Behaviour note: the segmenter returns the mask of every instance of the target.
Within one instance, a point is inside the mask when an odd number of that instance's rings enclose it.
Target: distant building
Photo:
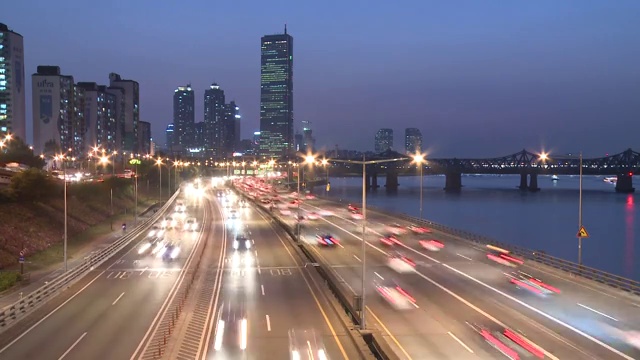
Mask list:
[[[239,146],[237,151],[241,153],[246,156],[257,155],[256,152],[256,147],[255,147],[252,139],[244,139],[240,141]]]
[[[186,154],[187,153],[187,149],[194,146],[194,134],[193,134],[195,119],[195,95],[193,90],[189,84],[185,86],[180,86],[174,91],[173,100],[173,107],[174,141],[173,146]]]
[[[168,151],[171,152],[174,141],[174,125],[175,124],[172,123],[168,124],[166,129],[165,132],[166,140],[166,144],[165,144]]]
[[[24,57],[23,39],[22,35],[10,30],[5,24],[0,23],[0,135],[9,134],[14,134],[26,142],[26,119]]]
[[[204,98],[205,148],[208,156],[221,158],[225,156],[224,145],[224,131],[225,109],[225,94],[218,84],[214,83],[205,91]]]
[[[32,75],[32,92],[34,153],[54,154],[64,149],[75,149],[74,142],[74,125],[75,121],[74,104],[76,99],[74,95],[74,83],[73,76],[61,75],[59,66],[38,66],[36,73]]]
[[[72,136],[71,155],[78,158],[83,158],[89,149],[85,141],[87,130],[84,113],[85,109],[85,93],[84,89],[73,84],[73,99],[72,110],[73,114],[72,121]]]
[[[204,145],[206,141],[205,136],[206,131],[205,130],[205,122],[198,122],[192,125],[192,133],[194,137],[192,146],[188,150],[190,155],[198,157],[206,157],[205,147]]]
[[[139,97],[139,85],[137,81],[132,80],[122,79],[120,75],[116,73],[110,73],[109,76],[111,88],[120,88],[124,90],[124,95],[123,100],[124,104],[123,129],[123,147],[122,151],[127,152],[136,152],[138,149],[137,138],[138,140],[138,123],[140,118]]]
[[[283,34],[269,35],[261,37],[261,90],[260,113],[260,130],[261,134],[260,147],[260,155],[269,158],[277,158],[291,156],[294,150],[293,97],[293,37],[287,34],[286,25]]]
[[[107,91],[107,87],[98,85],[94,82],[80,82],[75,85],[84,90],[84,120],[86,129],[84,141],[85,148],[84,151],[87,152],[96,147],[100,148],[109,153],[117,151],[115,134],[116,130],[116,95]]]
[[[393,148],[393,130],[388,128],[383,128],[378,130],[375,136],[375,152],[378,153],[383,152],[389,150]]]
[[[311,122],[307,121],[302,121],[303,127],[303,134],[304,150],[305,152],[314,153],[315,151],[315,139],[312,134],[313,134],[311,127]]]
[[[110,86],[105,90],[114,96],[115,106],[115,120],[114,137],[115,135],[114,144],[114,151],[120,153],[124,151],[125,131],[125,91],[123,88]]]
[[[151,123],[143,121],[139,121],[138,142],[139,145],[138,149],[138,153],[145,155],[151,153]]]
[[[239,134],[236,134],[236,127],[240,119],[239,108],[236,104],[235,101],[231,101],[229,104],[225,104],[225,113],[223,129],[223,147],[225,156],[230,156],[237,148],[239,144],[236,140],[236,138],[239,138]]]
[[[294,136],[294,141],[295,151],[298,152],[305,152],[305,147],[303,134],[300,133],[296,133]]]
[[[405,150],[406,154],[413,154],[422,152],[422,135],[420,130],[416,128],[405,128]]]

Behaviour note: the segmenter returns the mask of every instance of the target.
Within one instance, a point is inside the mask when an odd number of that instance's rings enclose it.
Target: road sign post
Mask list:
[[[20,269],[20,273],[21,275],[24,274],[24,262],[25,260],[24,255],[24,251],[20,251],[19,256]]]

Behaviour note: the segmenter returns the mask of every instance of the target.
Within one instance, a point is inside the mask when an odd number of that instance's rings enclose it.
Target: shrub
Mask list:
[[[32,168],[15,174],[12,178],[11,183],[9,188],[15,198],[20,201],[41,201],[49,197],[55,193],[55,184],[52,178],[42,171],[36,168]]]

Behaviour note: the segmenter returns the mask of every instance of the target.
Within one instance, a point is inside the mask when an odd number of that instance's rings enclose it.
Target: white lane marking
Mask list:
[[[122,292],[115,300],[116,301],[113,301],[112,305],[115,305],[118,301],[125,293],[126,292]]]
[[[383,277],[379,274],[376,272],[373,273],[380,278],[382,280],[384,280],[384,277]]]
[[[596,310],[592,308],[587,306],[580,303],[577,303],[577,305],[591,311],[600,315],[608,318],[615,321],[619,321],[617,319],[606,314],[602,312]]]
[[[59,360],[61,360],[72,351],[75,346],[87,335],[87,332],[84,332],[71,346],[71,347],[66,350],[58,359]]]
[[[266,315],[267,330],[270,331],[271,331],[271,326],[270,319],[269,315]]]
[[[456,254],[456,255],[466,259],[470,261],[474,261],[472,259],[464,255],[457,253]]]
[[[468,351],[471,353],[474,353],[472,349],[463,342],[451,332],[449,330],[448,334],[456,341]]]
[[[61,308],[72,300],[83,291],[87,288],[101,276],[106,272],[104,270],[99,274],[86,285],[64,302],[33,325],[4,347],[5,348],[0,349],[0,354],[7,350],[10,347],[26,335],[37,326],[43,322],[51,316]]]
[[[355,255],[353,255],[354,258],[360,262],[361,262],[361,259],[359,258]]]
[[[143,273],[149,269],[148,265],[146,268],[145,266],[145,268],[141,270],[140,275],[145,274]]]
[[[457,273],[511,300],[515,302],[564,327],[575,332],[576,333],[614,353],[623,358],[629,360],[634,360],[634,358],[630,357],[616,349],[608,345],[586,333],[570,325],[565,323],[546,313],[507,294],[484,283],[465,273],[446,264],[442,265]]]
[[[261,273],[261,268],[259,267],[258,266],[257,270],[260,275]]]
[[[264,285],[261,285],[261,292],[264,297],[265,294]]]

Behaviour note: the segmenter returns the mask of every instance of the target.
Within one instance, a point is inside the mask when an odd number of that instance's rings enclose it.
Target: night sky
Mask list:
[[[234,1],[186,0],[178,2],[157,0],[89,1],[12,0],[3,2],[0,21],[24,36],[26,64],[28,136],[31,140],[31,75],[38,65],[59,65],[64,74],[73,75],[76,81],[94,81],[108,85],[108,73],[115,72],[140,83],[141,119],[152,123],[152,136],[164,146],[164,129],[172,120],[172,97],[174,88],[190,82],[196,91],[196,121],[203,121],[203,90],[214,81],[220,84],[230,101],[235,99],[241,109],[243,139],[259,129],[260,36],[282,32],[285,22],[294,38],[294,111],[297,129],[301,120],[311,120],[318,145],[372,151],[374,134],[379,127],[392,127],[395,132],[395,148],[403,152],[404,127],[417,127],[423,132],[425,147],[432,156],[486,157],[510,154],[524,148],[559,153],[583,151],[588,157],[620,152],[630,147],[640,150],[640,0],[565,1],[339,1]]]

